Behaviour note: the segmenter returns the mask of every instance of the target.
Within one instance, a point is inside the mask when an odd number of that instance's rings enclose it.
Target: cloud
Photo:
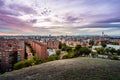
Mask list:
[[[17,12],[13,12],[10,10],[6,10],[3,8],[4,9],[0,9],[0,14],[8,15],[15,16],[21,15]]]
[[[4,6],[4,1],[2,0],[0,0],[0,7]]]
[[[100,21],[97,23],[109,23],[120,22],[120,18],[116,17],[116,18],[107,19],[107,20]]]
[[[104,31],[111,32],[113,28],[115,34],[116,34],[115,31],[119,32],[120,31],[116,29],[120,29],[120,23],[119,25],[120,19],[120,14],[119,16],[120,10],[119,11],[120,1],[118,0],[108,0],[110,1],[104,0],[71,0],[50,0],[52,1],[40,0],[35,1],[33,0],[0,0],[0,31],[2,35],[5,32],[7,35],[7,31],[9,33],[15,34],[13,33],[24,34],[59,34],[84,34],[95,34],[99,33],[99,35],[102,30]]]
[[[120,24],[116,24],[104,23],[93,23],[88,25],[87,25],[80,27],[82,26],[78,27],[76,28],[120,28]]]
[[[10,7],[8,8],[15,10],[19,12],[23,12],[27,14],[36,14],[37,12],[33,9],[27,6],[23,5],[20,5],[12,4],[8,6]]]
[[[66,18],[66,22],[71,22],[72,23],[77,21],[81,19],[79,17],[75,17],[74,15],[70,16],[67,16]],[[73,18],[73,16],[74,16],[74,17]]]
[[[33,24],[37,22],[37,19],[33,19],[29,21],[29,22]]]
[[[4,22],[10,25],[24,25],[26,23],[14,17],[4,15],[0,14],[0,21]]]

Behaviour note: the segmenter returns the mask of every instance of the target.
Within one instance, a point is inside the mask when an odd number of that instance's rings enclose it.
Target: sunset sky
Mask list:
[[[101,32],[105,31],[104,32],[109,35],[119,35],[120,33],[120,0],[0,0],[0,35],[50,35],[48,34],[55,35],[97,35],[101,35]]]

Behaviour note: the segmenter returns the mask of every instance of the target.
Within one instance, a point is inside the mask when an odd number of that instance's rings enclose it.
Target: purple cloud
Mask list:
[[[2,0],[0,0],[0,6],[1,8],[4,4],[4,1]]]
[[[36,14],[37,12],[33,9],[29,7],[24,5],[20,5],[12,4],[13,5],[9,5],[9,8],[14,10],[23,12],[27,14]]]
[[[45,22],[49,22],[53,21],[49,18],[44,19]]]
[[[17,12],[13,12],[9,10],[1,9],[0,10],[0,14],[7,15],[11,15],[16,16],[21,15]]]
[[[65,23],[73,23],[80,22],[84,19],[82,18],[81,17],[79,14],[74,14],[73,12],[69,12],[71,13],[66,13],[63,18]]]
[[[30,28],[30,27],[32,23],[29,22],[29,24],[27,21],[23,21],[14,17],[4,15],[0,14],[0,27],[13,26],[20,26],[22,28]]]
[[[66,21],[70,22],[74,22],[78,20],[79,18],[78,17],[68,16],[67,15]]]
[[[88,25],[82,26],[78,26],[73,28],[114,28],[112,29],[116,28],[120,28],[120,24],[115,24],[103,23],[93,23]]]
[[[102,21],[97,22],[99,23],[109,23],[120,22],[120,18],[112,18],[110,19],[104,20]]]
[[[32,23],[36,23],[37,21],[37,19],[33,19],[28,22]]]

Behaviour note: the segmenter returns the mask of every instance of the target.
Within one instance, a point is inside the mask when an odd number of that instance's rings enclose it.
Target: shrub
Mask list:
[[[69,52],[69,53],[63,56],[62,59],[74,58],[74,52]]]
[[[94,59],[95,58],[98,56],[98,53],[96,52],[92,52],[91,55]]]
[[[14,69],[17,70],[25,67],[24,63],[25,64],[22,60],[22,62],[17,62],[19,63],[14,64]]]
[[[67,46],[66,49],[67,52],[71,52],[72,51],[72,47]]]
[[[48,58],[48,61],[59,60],[61,58],[56,54],[52,54],[54,55],[50,55]]]
[[[86,56],[90,54],[91,50],[89,48],[85,47],[81,47],[80,49],[75,49],[74,51],[75,57],[80,57],[78,56],[86,55]]]
[[[116,55],[112,55],[110,58],[110,59],[115,60],[119,60],[119,57]]]
[[[56,55],[60,56],[59,55],[61,54],[61,50],[57,50],[56,53]]]
[[[27,59],[29,60],[22,61],[15,64],[14,63],[14,68],[15,70],[20,69],[25,67],[32,66],[34,63],[35,62],[31,59]]]
[[[33,57],[34,63],[35,64],[39,64],[45,62],[41,59],[40,59],[36,56]]]
[[[120,49],[117,50],[117,55],[120,55]]]
[[[62,59],[68,59],[68,54],[67,54],[63,56]]]
[[[97,53],[100,54],[105,54],[105,51],[103,47],[101,48],[96,48]]]
[[[24,63],[25,67],[28,67],[34,65],[34,60],[32,59],[27,59],[29,60],[25,60]]]

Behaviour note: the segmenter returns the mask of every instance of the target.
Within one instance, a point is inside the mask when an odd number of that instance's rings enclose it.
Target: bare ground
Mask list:
[[[72,59],[69,59],[54,61],[49,62],[45,63],[39,65],[26,68],[19,70],[14,71],[12,72],[8,72],[2,75],[0,75],[0,80],[120,80],[120,75],[119,77],[120,71],[120,61],[108,60],[101,59],[85,58],[76,58]]]

